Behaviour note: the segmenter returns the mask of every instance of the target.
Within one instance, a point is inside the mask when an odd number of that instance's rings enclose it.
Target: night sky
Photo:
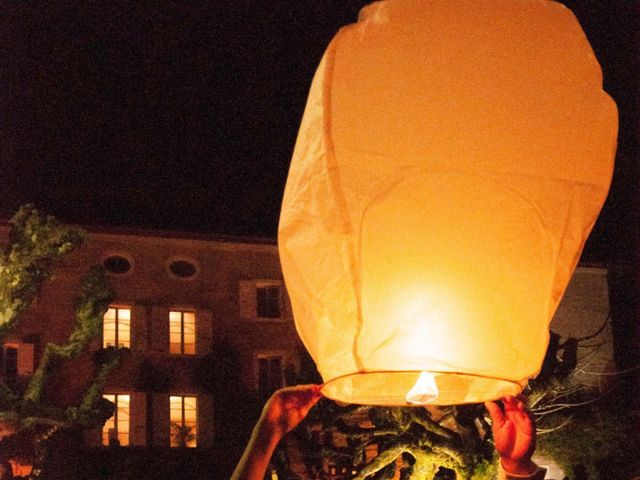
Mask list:
[[[369,1],[343,0],[315,0],[127,2],[80,1],[28,2],[17,0],[2,3],[0,30],[2,45],[0,87],[0,217],[10,217],[20,204],[30,202],[65,221],[89,224],[223,233],[235,235],[274,236],[286,174],[312,75],[328,42],[341,26],[356,20],[358,10]],[[606,89],[619,104],[621,127],[615,178],[609,200],[587,249],[586,259],[599,260],[625,255],[635,246],[639,213],[636,186],[640,179],[636,150],[638,132],[631,127],[638,119],[637,86],[639,1],[576,0],[564,2],[576,13],[602,65]]]

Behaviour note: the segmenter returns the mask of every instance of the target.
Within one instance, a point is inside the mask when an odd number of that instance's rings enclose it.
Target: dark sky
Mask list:
[[[73,1],[29,2],[18,0],[1,3],[0,36],[2,45],[0,91],[0,216],[8,217],[22,203],[35,202],[40,208],[67,221],[98,225],[137,226],[160,229],[189,230],[244,235],[274,235],[287,170],[311,78],[325,47],[340,26],[355,21],[359,9],[369,2],[352,0],[185,1],[137,2]],[[634,1],[578,0],[562,2],[574,10],[590,39],[605,73],[605,87],[617,102],[621,112],[621,140],[612,195],[587,251],[590,259],[609,257],[612,243],[631,244],[637,231],[624,226],[639,220],[631,199],[639,178],[633,122],[638,120],[637,89],[639,3]]]

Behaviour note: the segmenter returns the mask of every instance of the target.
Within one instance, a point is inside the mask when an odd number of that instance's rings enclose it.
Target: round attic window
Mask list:
[[[132,266],[131,261],[123,255],[114,254],[106,257],[103,261],[103,265],[106,270],[111,273],[118,274],[124,274],[129,272]]]
[[[169,262],[168,267],[171,274],[179,278],[183,279],[187,279],[191,278],[196,275],[198,269],[196,265],[188,260],[182,259],[178,259]]]

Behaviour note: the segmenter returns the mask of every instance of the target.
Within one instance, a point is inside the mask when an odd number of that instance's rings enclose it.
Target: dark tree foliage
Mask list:
[[[0,424],[4,433],[0,442],[0,460],[4,462],[13,457],[26,457],[35,464],[31,478],[46,478],[47,455],[57,438],[69,437],[70,432],[99,427],[113,414],[113,404],[102,398],[102,391],[109,373],[116,367],[123,352],[112,348],[102,350],[94,355],[95,375],[77,404],[61,407],[44,395],[47,382],[61,362],[76,359],[88,346],[91,340],[101,334],[103,317],[114,295],[100,267],[93,267],[83,277],[76,304],[74,325],[66,343],[61,345],[50,343],[45,345],[35,372],[23,387],[12,388],[0,379]],[[53,268],[60,259],[80,246],[86,236],[82,230],[60,224],[53,217],[42,214],[30,205],[22,207],[10,222],[11,229],[9,243],[0,255],[0,341],[4,341],[16,328],[21,316],[37,295],[43,283],[48,279]]]

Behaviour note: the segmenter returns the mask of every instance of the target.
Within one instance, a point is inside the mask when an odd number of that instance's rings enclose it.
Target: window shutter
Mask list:
[[[203,448],[211,448],[214,444],[214,436],[213,417],[214,413],[213,408],[213,396],[209,394],[199,394],[197,402],[198,407],[197,428],[197,446]]]
[[[131,350],[137,352],[144,353],[147,349],[147,326],[146,309],[144,305],[133,305],[131,308]]]
[[[146,395],[142,392],[131,392],[130,397],[130,444],[134,446],[145,446],[146,442]]]
[[[152,307],[151,330],[151,352],[168,353],[169,349],[169,312],[166,307],[154,306]]]
[[[170,445],[169,396],[164,393],[153,393],[153,438],[154,446],[167,447]]]
[[[196,354],[203,355],[210,353],[213,339],[213,327],[212,314],[211,310],[205,309],[197,310],[196,317]]]
[[[256,309],[257,307],[255,281],[243,280],[239,282],[239,303],[240,317],[243,319],[256,319]]]
[[[17,370],[18,376],[32,376],[34,369],[34,345],[31,343],[19,343],[18,347]]]

